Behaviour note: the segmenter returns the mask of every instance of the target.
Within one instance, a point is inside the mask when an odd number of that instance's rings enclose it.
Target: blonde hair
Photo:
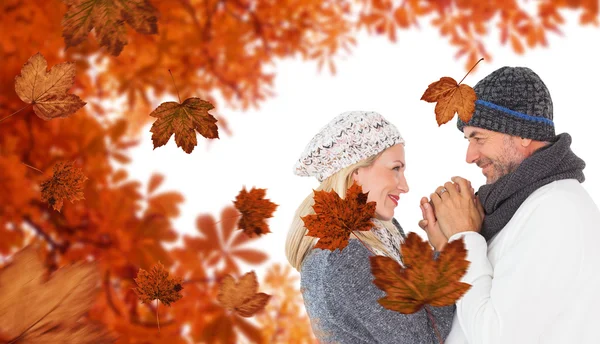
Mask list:
[[[315,213],[312,207],[314,205],[313,192],[311,192],[302,202],[297,208],[287,235],[285,249],[285,253],[288,261],[296,270],[300,271],[303,260],[314,246],[318,240],[318,238],[307,236],[307,230],[301,217]],[[342,169],[332,175],[323,181],[315,190],[320,191],[335,191],[341,198],[345,198],[346,192],[353,182],[352,174],[359,168],[371,166],[375,160],[383,154],[385,150],[377,154],[369,157]],[[372,231],[355,231],[354,234],[370,247],[385,253],[385,255],[393,258],[384,245]],[[397,230],[392,222],[375,219],[373,221],[377,226],[377,222],[381,223],[384,230],[393,231]]]

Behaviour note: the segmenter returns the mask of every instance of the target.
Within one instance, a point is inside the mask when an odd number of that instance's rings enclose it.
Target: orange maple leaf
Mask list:
[[[437,102],[435,109],[436,119],[438,125],[446,123],[452,119],[457,111],[461,120],[468,122],[471,118],[475,109],[476,94],[472,87],[464,84],[459,85],[453,78],[447,77],[443,77],[439,80],[430,84],[420,99],[429,102]]]
[[[68,199],[72,202],[76,200],[84,199],[83,192],[83,184],[88,178],[84,176],[81,169],[77,168],[73,168],[73,162],[67,162],[61,161],[56,163],[53,169],[53,174],[52,178],[40,184],[43,201],[47,201],[55,210],[60,211],[63,204],[63,199]]]
[[[75,66],[74,62],[66,62],[55,65],[47,72],[47,61],[39,52],[30,58],[23,66],[20,74],[15,77],[15,90],[20,99],[25,102],[33,105],[33,109],[36,115],[44,120],[48,120],[59,117],[67,117],[74,113],[86,104],[77,95],[65,93],[74,85],[75,70]]]
[[[245,187],[244,187],[233,202],[236,208],[242,215],[238,223],[238,228],[243,230],[246,235],[253,237],[254,235],[259,236],[270,232],[266,219],[271,217],[278,205],[265,198],[266,189],[259,189],[253,188],[249,191],[246,191]]]
[[[217,119],[207,112],[215,107],[210,102],[202,100],[199,98],[193,97],[186,99],[183,103],[171,102],[164,102],[149,115],[158,118],[153,124],[150,130],[153,134],[152,139],[155,148],[165,145],[173,134],[178,147],[181,147],[189,155],[197,144],[196,130],[203,136],[210,139],[218,138],[218,128],[216,124]]]
[[[428,102],[437,102],[435,108],[436,120],[439,126],[450,121],[457,112],[460,119],[465,122],[469,122],[475,110],[475,103],[477,99],[476,93],[472,87],[467,85],[458,83],[452,77],[442,77],[438,81],[431,83],[423,94],[421,100]],[[482,60],[482,58],[475,64],[467,74]]]
[[[459,282],[466,272],[470,263],[465,259],[467,254],[462,238],[447,244],[437,260],[434,260],[430,246],[426,241],[422,241],[416,233],[410,232],[401,250],[406,268],[402,268],[396,260],[383,256],[370,256],[371,268],[372,273],[375,278],[373,282],[378,288],[386,292],[386,296],[377,301],[384,307],[405,314],[415,313],[427,304],[434,306],[448,306],[454,304],[471,287],[468,283]]]
[[[340,198],[338,194],[333,190],[329,192],[323,191],[314,191],[314,203],[313,207],[315,214],[305,215],[302,219],[308,231],[307,236],[318,237],[319,239],[315,246],[317,248],[328,249],[334,251],[336,248],[342,250],[347,246],[349,238],[353,231],[367,231],[372,229],[373,225],[372,219],[375,215],[376,202],[367,202],[368,193],[362,193],[362,187],[355,183],[353,185],[347,190],[345,199]]]
[[[154,34],[158,33],[157,24],[158,10],[152,6],[148,0],[121,0],[117,1],[83,0],[70,0],[65,2],[69,8],[62,20],[64,40],[67,48],[77,45],[87,38],[93,27],[101,46],[105,46],[112,55],[118,56],[127,42],[127,31],[124,25],[125,21],[138,32],[144,34]]]
[[[10,343],[110,343],[115,341],[106,329],[98,324],[77,321],[91,309],[95,302],[100,282],[100,276],[94,263],[78,263],[60,268],[49,277],[42,261],[33,246],[27,246],[13,256],[12,262],[0,269],[0,339]]]
[[[138,287],[133,289],[136,294],[141,301],[148,304],[155,300],[157,305],[156,312],[158,328],[160,332],[160,326],[158,312],[158,301],[159,301],[168,306],[172,303],[177,301],[183,297],[179,292],[183,289],[182,284],[182,279],[179,277],[170,277],[168,272],[164,267],[160,261],[153,266],[149,272],[140,268],[136,278],[134,279]]]
[[[257,293],[258,287],[257,277],[254,271],[251,271],[242,276],[237,283],[231,275],[224,276],[219,286],[219,292],[217,296],[218,301],[227,309],[233,311],[237,314],[244,317],[250,317],[260,311],[265,307],[271,296],[264,293]]]
[[[143,303],[149,303],[154,300],[160,301],[169,307],[171,303],[178,301],[182,296],[179,292],[183,289],[182,285],[182,279],[179,277],[169,277],[169,272],[164,268],[163,263],[159,262],[153,266],[149,272],[140,268],[136,278],[134,279],[138,287],[133,289]]]

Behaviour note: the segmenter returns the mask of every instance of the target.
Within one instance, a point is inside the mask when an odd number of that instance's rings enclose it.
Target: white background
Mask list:
[[[434,104],[421,101],[421,96],[429,84],[446,75],[460,81],[466,72],[463,59],[455,60],[456,47],[452,46],[427,23],[422,21],[421,30],[401,31],[395,44],[382,37],[360,35],[357,45],[347,57],[337,59],[337,74],[332,76],[326,68],[319,74],[315,63],[298,60],[284,60],[276,64],[275,97],[263,102],[260,109],[243,112],[221,107],[218,112],[225,116],[234,135],[228,136],[220,129],[220,138],[207,145],[206,140],[198,134],[199,144],[189,156],[175,145],[173,137],[167,145],[153,150],[149,125],[144,129],[140,146],[132,150],[133,161],[127,168],[132,178],[142,181],[144,187],[153,172],[164,174],[167,178],[158,191],[180,191],[185,197],[181,215],[175,222],[175,226],[181,233],[198,234],[194,221],[199,213],[210,213],[218,219],[222,207],[230,205],[243,186],[267,188],[267,198],[280,205],[268,221],[272,233],[263,236],[249,246],[260,247],[270,255],[271,261],[258,267],[243,265],[243,272],[255,269],[261,281],[266,267],[275,262],[287,263],[284,252],[286,234],[296,207],[319,184],[315,178],[299,177],[292,174],[292,167],[308,142],[319,129],[341,112],[349,110],[373,110],[379,112],[398,127],[406,141],[407,178],[411,192],[402,196],[395,215],[405,230],[425,234],[416,226],[421,217],[418,199],[428,195],[454,175],[459,175],[471,180],[476,190],[485,180],[480,169],[465,162],[467,142],[456,128],[456,119],[440,127],[435,122]],[[563,37],[553,33],[548,35],[549,46],[528,51],[522,56],[516,54],[507,46],[500,45],[496,31],[484,42],[493,59],[484,61],[462,82],[472,86],[493,71],[503,66],[526,66],[532,68],[546,84],[553,98],[556,133],[568,132],[573,137],[572,150],[587,162],[584,185],[596,203],[600,204],[599,110],[600,50],[600,29],[591,27],[580,27],[574,14],[569,14]],[[156,101],[176,100],[176,96]]]

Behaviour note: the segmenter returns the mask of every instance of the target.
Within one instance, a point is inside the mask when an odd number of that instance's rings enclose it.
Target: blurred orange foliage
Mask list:
[[[500,41],[510,43],[517,54],[546,43],[547,32],[560,32],[564,10],[579,10],[581,25],[598,25],[598,0],[539,1],[533,11],[525,11],[525,5],[516,1],[445,0],[441,1],[338,0],[266,1],[234,0],[148,0],[154,9],[147,11],[145,24],[126,13],[101,28],[118,30],[118,40],[106,45],[98,31],[80,35],[85,39],[66,47],[63,24],[68,5],[57,0],[3,0],[0,5],[0,118],[4,118],[24,107],[15,90],[15,78],[27,60],[39,51],[50,66],[73,60],[76,73],[75,82],[70,91],[88,104],[69,117],[43,121],[30,108],[0,123],[0,264],[29,243],[41,244],[45,268],[49,273],[76,261],[96,260],[101,280],[101,290],[86,319],[103,323],[118,339],[118,343],[164,343],[211,342],[209,332],[227,316],[233,326],[231,341],[242,338],[265,343],[306,343],[315,341],[297,289],[288,284],[293,275],[281,266],[272,266],[262,285],[272,298],[263,311],[248,319],[229,314],[217,303],[218,283],[227,273],[241,278],[239,261],[263,265],[269,257],[263,252],[242,247],[252,239],[241,231],[235,231],[237,211],[232,207],[225,207],[219,228],[211,215],[198,216],[199,235],[181,237],[172,224],[184,199],[179,192],[155,192],[163,177],[154,176],[147,191],[142,189],[140,181],[131,180],[119,164],[130,163],[129,148],[134,147],[141,128],[153,119],[148,115],[159,105],[159,98],[178,94],[168,72],[170,68],[182,94],[203,99],[220,108],[220,104],[243,109],[256,107],[273,95],[274,65],[278,59],[297,57],[317,62],[335,72],[335,57],[355,46],[357,31],[364,30],[396,40],[398,31],[412,29],[425,20],[438,29],[441,35],[457,48],[457,57],[464,57],[466,69],[482,56],[490,60],[482,39],[497,27]],[[133,290],[138,269],[149,269],[160,261],[170,273],[183,278],[182,300],[160,313],[161,333],[157,333],[156,305],[141,303]],[[88,179],[83,185],[84,200],[64,203],[59,213],[42,201],[40,184],[50,177],[51,170],[60,161],[72,161]],[[223,131],[228,132],[223,114],[215,114]],[[164,245],[175,244],[181,238],[182,246],[168,249]],[[155,14],[157,31],[151,29]],[[39,173],[24,164],[47,172]]]

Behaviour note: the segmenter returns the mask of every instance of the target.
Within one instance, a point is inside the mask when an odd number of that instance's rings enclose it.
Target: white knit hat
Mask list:
[[[294,167],[294,174],[301,176],[316,176],[320,182],[345,167],[349,166],[366,158],[379,153],[389,147],[405,142],[397,128],[378,113],[373,111],[348,111],[337,116],[325,126],[312,138]]]

